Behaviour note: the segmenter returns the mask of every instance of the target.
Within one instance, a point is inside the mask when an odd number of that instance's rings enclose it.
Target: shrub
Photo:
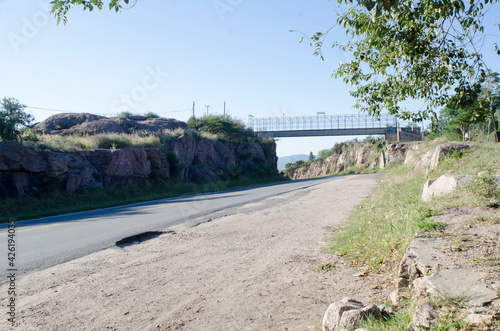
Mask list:
[[[145,116],[143,117],[148,118],[160,118],[160,116],[152,112],[149,112],[143,115]]]
[[[119,115],[119,117],[124,118],[129,118],[134,115],[132,113],[128,111],[123,111],[125,112],[121,112]]]
[[[239,142],[251,140],[256,140],[256,136],[253,130],[246,128],[241,121],[232,119],[230,116],[216,115],[209,115],[198,118],[191,117],[188,121],[188,126],[192,129],[194,129],[200,132],[206,132],[214,134],[223,139],[232,142]]]
[[[330,149],[325,149],[318,152],[318,158],[321,159],[325,159],[331,156],[332,154],[333,156],[333,151]]]

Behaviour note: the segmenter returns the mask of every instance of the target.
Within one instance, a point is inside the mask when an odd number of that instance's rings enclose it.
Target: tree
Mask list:
[[[330,156],[333,155],[333,151],[330,149],[325,149],[318,152],[318,158],[324,160]]]
[[[315,157],[312,151],[309,153],[308,161],[312,161],[311,162],[315,160]]]
[[[477,101],[467,106],[462,108],[457,108],[452,106],[450,102],[450,107],[445,107],[442,111],[442,117],[449,120],[448,121],[444,129],[448,131],[453,131],[455,128],[460,130],[463,142],[466,140],[466,135],[469,134],[470,136],[470,129],[472,125],[484,122],[487,117],[488,117],[489,113],[488,109],[484,107],[481,107],[479,101]]]
[[[465,2],[460,0],[337,0],[340,5],[348,5],[344,11],[338,13],[336,24],[325,33],[317,33],[310,38],[311,44],[315,46],[315,54],[323,59],[322,48],[329,31],[336,27],[342,27],[350,39],[345,43],[333,42],[333,46],[351,55],[352,60],[346,63],[341,63],[332,76],[342,78],[345,82],[356,86],[350,94],[356,98],[356,107],[372,115],[378,115],[384,110],[403,119],[411,119],[417,122],[429,118],[436,120],[435,109],[447,105],[451,97],[456,98],[458,103],[467,103],[469,98],[473,98],[487,75],[487,68],[479,48],[484,38],[483,20],[487,11],[499,0],[481,0]],[[411,99],[423,102],[422,110],[408,111],[403,103]]]
[[[486,78],[486,82],[483,86],[480,96],[480,104],[489,110],[489,116],[490,121],[488,124],[488,131],[489,129],[491,121],[494,125],[496,141],[500,143],[500,131],[498,130],[500,119],[497,114],[500,109],[500,78],[498,73],[492,73],[490,72]]]
[[[32,115],[25,112],[25,105],[19,103],[19,101],[13,98],[4,97],[0,103],[0,137],[2,141],[20,140],[20,133],[18,129],[21,126],[28,126],[34,119]]]
[[[52,8],[51,12],[57,19],[58,24],[62,21],[65,25],[67,22],[67,15],[70,9],[74,6],[80,5],[83,6],[83,10],[87,10],[92,11],[96,8],[100,10],[103,8],[104,4],[102,0],[54,0],[50,2]],[[132,1],[135,4],[138,0],[110,0],[108,4],[109,9],[118,12],[122,11],[123,7],[122,2],[128,6]]]

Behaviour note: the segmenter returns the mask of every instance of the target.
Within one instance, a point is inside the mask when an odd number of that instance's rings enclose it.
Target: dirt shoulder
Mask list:
[[[376,185],[376,175],[353,175],[336,178],[332,181],[309,188],[295,191],[235,209],[233,214],[212,219],[209,223],[206,218],[189,224],[205,222],[197,226],[184,225],[165,230],[173,231],[150,240],[123,248],[115,247],[57,266],[24,276],[18,280],[19,297],[17,309],[18,322],[23,330],[77,330],[81,329],[146,330],[308,330],[319,324],[326,308],[332,302],[348,296],[367,302],[376,297],[385,296],[391,288],[386,289],[374,279],[358,277],[359,269],[345,266],[333,256],[323,252],[324,240],[329,234],[329,229],[343,223],[350,212]],[[327,272],[319,271],[314,268],[327,263],[334,263],[335,267]],[[2,294],[2,309],[6,309],[6,300]],[[7,293],[7,288],[2,286],[0,293]]]

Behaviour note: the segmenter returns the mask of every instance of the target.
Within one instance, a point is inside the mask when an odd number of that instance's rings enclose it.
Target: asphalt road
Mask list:
[[[339,177],[327,177],[321,178],[281,183],[233,191],[179,197],[136,204],[30,220],[16,222],[15,227],[15,266],[18,276],[27,273],[43,269],[81,257],[91,253],[115,246],[117,242],[125,238],[150,231],[165,231],[170,227],[204,217],[209,220],[211,215],[216,215],[222,213],[230,214],[234,212],[234,208],[247,203],[264,199],[291,191],[308,187],[332,180]],[[8,264],[7,224],[0,224],[0,252],[4,252],[0,257],[0,283],[4,283],[6,279]]]

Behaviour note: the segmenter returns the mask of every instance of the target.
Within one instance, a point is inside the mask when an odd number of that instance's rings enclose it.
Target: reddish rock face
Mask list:
[[[260,144],[247,142],[240,144],[224,143],[198,139],[185,135],[180,137],[165,150],[154,148],[130,148],[76,152],[67,153],[31,150],[16,142],[0,142],[0,199],[21,197],[27,194],[37,196],[56,186],[61,190],[70,192],[108,187],[128,187],[140,185],[150,185],[164,181],[175,175],[186,181],[201,182],[229,180],[243,173],[254,174],[277,172],[276,167],[277,160],[275,152],[276,144],[265,144],[265,151]],[[174,170],[170,164],[165,153],[175,154],[176,174],[170,172]]]

